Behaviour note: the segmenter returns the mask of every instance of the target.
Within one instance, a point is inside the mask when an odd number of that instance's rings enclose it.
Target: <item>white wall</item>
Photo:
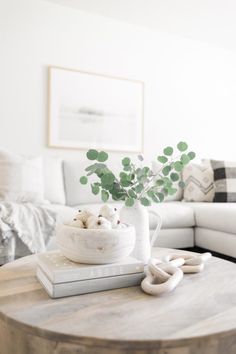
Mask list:
[[[46,145],[47,129],[47,65],[54,65],[141,80],[145,81],[145,154],[149,159],[158,154],[161,148],[184,138],[200,157],[208,157],[236,159],[235,125],[236,109],[235,101],[236,93],[236,55],[232,52],[173,36],[122,23],[103,17],[93,15],[73,9],[38,0],[0,0],[0,146],[15,151],[26,154],[37,154],[43,152],[66,156],[81,156],[81,152],[48,149]]]

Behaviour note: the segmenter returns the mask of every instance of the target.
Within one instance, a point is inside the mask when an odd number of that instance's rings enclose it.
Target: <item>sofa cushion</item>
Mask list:
[[[55,211],[57,214],[57,224],[66,223],[71,222],[75,216],[76,214],[76,209],[75,209],[71,207],[66,206],[57,204],[51,204],[51,206]]]
[[[82,185],[80,182],[80,177],[86,175],[87,173],[85,170],[88,166],[93,164],[96,161],[90,161],[85,158],[81,158],[80,160],[64,160],[63,165],[64,176],[66,197],[66,205],[72,206],[81,205],[91,203],[101,203],[101,195],[94,195],[91,190],[91,183],[97,182],[99,181],[96,175],[89,175],[89,181],[87,185]],[[112,155],[112,164],[109,160],[106,165],[111,169],[116,176],[118,176],[123,167],[120,160],[119,155]],[[114,202],[110,197],[108,203],[112,203]]]
[[[194,247],[194,230],[191,226],[191,228],[183,228],[161,229],[159,234],[154,244],[154,247],[176,248],[187,248]],[[154,232],[154,230],[150,230],[150,231],[151,236]]]
[[[154,204],[149,208],[155,211],[161,215],[162,219],[162,229],[176,228],[180,228],[193,227],[195,222],[194,219],[194,214],[192,209],[187,204],[180,202],[170,202],[166,203]],[[104,204],[100,203],[101,204],[86,204],[78,205],[76,209],[90,209],[93,213],[98,214],[100,207]],[[151,230],[155,229],[157,225],[157,221],[154,215],[150,214],[149,216],[150,228]],[[123,204],[121,203],[113,203],[114,207],[120,210]]]
[[[0,150],[0,199],[6,201],[23,202],[44,203],[44,188],[43,173],[42,158],[40,157],[31,158],[23,156],[16,154],[10,153],[4,150]]]
[[[213,171],[211,165],[201,164],[197,164],[191,163],[185,167],[182,173],[183,181],[185,183],[184,194],[184,201],[201,202],[212,202],[215,194],[214,187]]]
[[[214,202],[236,202],[236,162],[210,160],[210,162],[214,172],[214,177],[215,193]]]
[[[199,247],[203,248],[233,257],[236,259],[236,235],[234,234],[203,228],[196,227],[195,230],[195,245]]]
[[[52,203],[62,204],[64,205],[66,201],[65,195],[64,182],[62,166],[62,159],[60,158],[54,157],[50,157],[46,156],[48,157],[44,157],[43,161],[44,173],[44,197]]]
[[[208,229],[216,230],[229,233],[236,234],[236,203],[188,203],[190,207],[191,207],[195,214],[196,226]]]
[[[156,211],[162,218],[162,229],[180,228],[193,227],[195,224],[194,213],[191,207],[188,206],[188,203],[178,202],[170,202],[166,203],[153,204],[149,209]],[[150,214],[150,229],[155,229],[157,225],[157,221],[154,215]]]

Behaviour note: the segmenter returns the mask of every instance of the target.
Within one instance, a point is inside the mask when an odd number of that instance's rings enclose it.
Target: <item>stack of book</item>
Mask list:
[[[99,265],[83,264],[71,262],[60,253],[60,251],[51,251],[38,255],[37,270],[37,277],[51,298],[57,298],[94,292],[139,285],[144,277],[144,264],[135,258],[129,257],[118,263]]]

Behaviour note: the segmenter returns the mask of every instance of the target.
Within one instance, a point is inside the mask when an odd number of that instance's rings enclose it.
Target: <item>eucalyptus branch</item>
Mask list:
[[[181,157],[181,154],[179,155],[174,158],[173,158],[169,161],[168,161],[164,164],[163,165],[152,177],[148,184],[144,189],[139,198],[140,200],[144,195],[144,194],[148,192],[148,190],[152,187],[150,186],[157,177],[160,176],[160,178],[166,177],[160,172],[164,169],[163,168],[170,165],[175,161]]]
[[[90,150],[86,153],[88,160],[94,160],[99,162],[87,167],[88,175],[80,177],[80,184],[87,184],[89,176],[94,173],[96,174],[99,181],[92,184],[92,193],[96,195],[101,193],[101,197],[104,203],[109,199],[110,194],[114,200],[125,200],[125,205],[130,207],[134,205],[135,200],[139,200],[144,206],[149,206],[153,202],[158,202],[163,201],[166,195],[175,193],[176,190],[172,187],[172,183],[179,180],[179,174],[185,165],[195,158],[195,153],[191,152],[185,153],[189,146],[184,142],[177,143],[177,148],[180,153],[176,157],[172,157],[174,152],[173,147],[166,147],[163,151],[163,155],[157,157],[158,161],[162,164],[161,168],[155,173],[147,166],[143,166],[143,164],[135,165],[128,156],[121,160],[123,168],[120,174],[120,179],[118,179],[112,171],[103,163],[108,160],[108,155],[105,151]],[[154,185],[154,182],[159,179],[163,181],[163,185],[165,190],[165,196],[162,192],[158,192],[158,185]],[[143,157],[139,155],[138,158],[142,163]]]

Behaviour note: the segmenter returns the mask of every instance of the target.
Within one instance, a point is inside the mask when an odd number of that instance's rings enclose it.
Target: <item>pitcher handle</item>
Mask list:
[[[155,215],[157,218],[157,226],[151,238],[150,245],[151,243],[151,247],[153,246],[156,240],[161,229],[162,223],[162,219],[160,215],[156,212],[152,210],[149,210],[149,213]]]

